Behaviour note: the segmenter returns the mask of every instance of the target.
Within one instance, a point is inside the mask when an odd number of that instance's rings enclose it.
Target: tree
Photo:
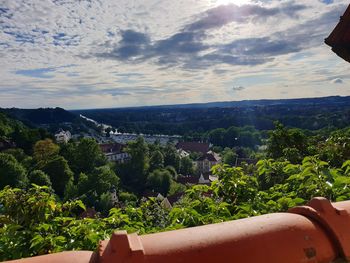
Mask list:
[[[93,171],[88,177],[90,188],[94,190],[99,195],[111,190],[113,188],[118,187],[119,183],[119,179],[118,177],[111,168],[107,165],[99,167],[98,167],[93,170]]]
[[[219,129],[215,129],[209,132],[209,141],[213,144],[215,145],[224,147],[225,146],[225,142],[226,130],[222,128],[217,128]]]
[[[46,174],[48,174],[52,183],[52,186],[58,196],[63,197],[66,185],[68,181],[73,179],[73,173],[70,168],[67,161],[61,156],[59,156],[49,161],[42,169]]]
[[[238,157],[236,153],[235,153],[231,150],[227,151],[226,151],[223,157],[223,163],[231,166],[235,166],[237,157]]]
[[[178,175],[177,172],[174,167],[169,165],[170,166],[166,166],[165,169],[169,171],[173,179],[173,180],[177,180]]]
[[[0,189],[4,188],[7,185],[14,187],[15,186],[19,186],[21,187],[26,185],[27,183],[27,179],[25,170],[21,165],[12,155],[4,153],[0,153]]]
[[[151,172],[152,171],[156,169],[159,169],[164,167],[164,158],[162,153],[158,150],[155,150],[151,155],[149,163],[150,167]]]
[[[33,149],[33,145],[39,140],[42,139],[40,132],[36,129],[29,129],[25,127],[20,127],[16,126],[14,131],[11,135],[12,139],[16,143],[17,147],[22,148],[26,154],[31,154]]]
[[[106,164],[106,159],[99,146],[95,140],[90,138],[82,138],[79,142],[75,148],[72,163],[75,165],[72,165],[74,172],[78,174],[82,172],[86,173],[90,173],[95,168]]]
[[[28,176],[29,182],[40,186],[47,186],[51,187],[52,185],[52,184],[48,175],[42,171],[40,170],[34,170],[30,172]]]
[[[231,127],[227,129],[225,135],[224,133],[224,138],[222,143],[221,146],[226,147],[232,147],[237,146],[239,145],[238,141],[239,135],[239,131],[237,127],[231,126]]]
[[[350,129],[338,130],[331,133],[326,140],[317,143],[318,152],[321,159],[328,162],[333,166],[337,167],[347,160],[350,160]]]
[[[173,145],[169,144],[167,144],[164,149],[164,166],[171,166],[175,168],[177,172],[178,170],[179,172],[180,164],[180,157],[176,149]]]
[[[79,196],[80,196],[92,190],[90,187],[89,177],[84,173],[80,173],[78,178],[77,187],[77,191]]]
[[[277,122],[275,124],[275,130],[271,131],[269,135],[268,146],[267,153],[273,158],[286,157],[283,151],[286,148],[293,148],[303,155],[307,153],[308,144],[307,142],[307,138],[301,130],[297,129],[288,129],[284,127],[281,123]],[[295,152],[295,150],[292,151]]]
[[[156,192],[158,192],[162,194],[162,195],[166,195],[169,191],[172,179],[171,175],[169,171],[165,169],[157,169],[150,173],[147,179],[147,183],[150,188]]]
[[[58,155],[60,147],[54,143],[51,139],[44,139],[46,140],[41,140],[36,142],[33,149],[33,155],[34,159],[40,166],[44,166],[47,163],[52,159]]]
[[[131,188],[137,192],[141,193],[145,188],[146,183],[147,179],[147,174],[149,167],[149,153],[147,145],[142,137],[138,137],[136,141],[130,142],[127,147],[126,150],[132,158],[128,162],[121,166],[120,167],[118,174],[120,174],[124,185]]]
[[[108,215],[109,210],[114,206],[112,199],[111,194],[108,190],[107,192],[101,194],[99,198],[98,208],[104,215]]]
[[[194,173],[194,169],[192,160],[188,157],[183,157],[185,158],[181,158],[180,165],[180,173],[183,175],[190,175]]]
[[[67,199],[68,198],[78,197],[80,198],[84,197],[84,200],[88,205],[93,206],[99,205],[100,199],[102,194],[109,193],[110,190],[119,186],[119,178],[111,168],[108,164],[104,166],[96,167],[92,172],[88,174],[80,173],[78,181],[76,185],[69,185],[72,183],[68,183],[65,195]]]
[[[126,192],[121,192],[119,195],[119,201],[123,202],[125,204],[133,204],[135,207],[138,200],[137,196],[132,193]]]
[[[13,149],[8,149],[2,152],[5,153],[10,154],[15,157],[17,161],[21,163],[23,161],[28,157],[24,152],[23,149],[17,148],[11,148]]]

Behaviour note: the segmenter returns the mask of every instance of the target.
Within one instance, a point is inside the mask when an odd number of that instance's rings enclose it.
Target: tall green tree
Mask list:
[[[141,193],[145,189],[147,180],[147,175],[149,168],[149,151],[147,145],[142,137],[138,137],[136,141],[130,142],[127,147],[126,150],[131,157],[129,161],[123,165],[123,169],[120,170],[122,177],[123,184],[133,189],[137,192]]]
[[[90,188],[94,190],[99,195],[111,190],[113,188],[117,188],[119,185],[119,178],[111,168],[107,165],[99,167],[98,167],[93,170],[93,171],[88,177]]]
[[[25,152],[27,154],[31,154],[33,150],[33,146],[37,141],[42,139],[41,134],[38,129],[29,129],[25,127],[20,127],[16,126],[11,136],[14,142],[16,143],[17,147],[22,148]]]
[[[225,136],[227,140],[226,134],[226,130],[222,128],[218,128],[209,132],[209,141],[213,144],[215,145],[224,147],[225,145]]]
[[[16,148],[11,148],[13,149],[8,149],[2,152],[5,153],[10,154],[15,157],[17,161],[21,163],[22,162],[29,156],[25,154],[23,150],[24,149]]]
[[[269,133],[268,147],[267,151],[269,156],[275,159],[280,158],[287,158],[291,151],[283,151],[287,148],[293,149],[293,154],[304,156],[307,154],[308,143],[307,138],[301,130],[297,129],[288,129],[278,122],[275,122],[275,129]]]
[[[231,166],[235,166],[237,157],[238,157],[236,153],[231,150],[229,150],[225,152],[223,156],[223,163]]]
[[[25,170],[22,166],[12,155],[4,153],[0,153],[0,189],[4,188],[6,185],[13,186],[11,187],[17,186],[21,187],[26,185],[27,183],[26,171]]]
[[[179,172],[180,164],[180,157],[175,147],[171,144],[167,144],[164,149],[163,151],[164,157],[164,166],[171,166],[175,168],[177,172],[178,170]]]
[[[192,175],[194,172],[194,168],[193,161],[188,157],[183,157],[185,158],[181,158],[180,165],[180,172],[181,174],[186,176],[188,175]]]
[[[150,188],[156,192],[158,192],[162,194],[163,195],[167,195],[169,191],[171,185],[172,179],[172,177],[169,171],[165,169],[158,169],[151,172],[148,176],[147,183]]]
[[[40,170],[32,170],[28,175],[29,183],[34,184],[41,186],[46,186],[51,187],[52,185],[51,181],[48,175],[42,171]]]
[[[104,165],[107,163],[106,159],[99,146],[95,140],[90,138],[82,138],[75,146],[75,148],[71,157],[74,160],[71,160],[72,168],[76,174],[82,173],[88,173],[92,172],[94,168]]]
[[[52,159],[58,155],[59,151],[59,146],[54,143],[51,139],[47,139],[43,140],[40,140],[35,143],[33,150],[33,155],[34,159],[39,165],[40,166],[38,167],[43,166],[47,163]]]
[[[65,196],[64,195],[65,188],[68,181],[73,179],[73,173],[70,168],[67,161],[61,156],[57,156],[57,157],[49,161],[42,169],[46,174],[48,174],[52,183],[52,186],[56,193],[58,195],[61,197]]]
[[[151,171],[165,167],[164,166],[164,157],[161,151],[157,150],[153,152],[152,151],[149,162],[150,169]]]

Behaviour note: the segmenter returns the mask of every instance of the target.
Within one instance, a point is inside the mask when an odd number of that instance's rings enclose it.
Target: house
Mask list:
[[[218,177],[215,175],[210,175],[209,173],[209,179],[210,183],[218,180]]]
[[[209,184],[211,183],[209,177],[210,174],[208,173],[202,173],[199,178],[198,180],[198,184]]]
[[[212,181],[210,177],[211,176],[209,172],[207,173],[200,173],[202,174],[198,177],[199,176],[178,176],[177,180],[177,184],[178,183],[186,185],[192,185],[205,184],[209,185]],[[212,178],[214,178],[213,176]]]
[[[180,158],[184,158],[189,156],[190,154],[186,151],[182,149],[177,149],[178,155],[179,153]]]
[[[114,186],[110,191],[111,199],[112,203],[114,204],[112,205],[116,205],[119,201],[117,194],[117,192]]]
[[[106,143],[104,144],[100,144],[101,151],[104,153],[108,161],[112,161],[120,163],[122,163],[128,160],[130,157],[129,155],[125,150],[126,145],[118,143]]]
[[[190,184],[190,185],[194,185],[198,184],[198,182],[199,178],[196,176],[179,176],[178,175],[177,182],[185,185]]]
[[[65,131],[61,129],[55,134],[55,136],[56,142],[59,143],[67,143],[72,137],[71,133],[69,131]]]
[[[240,166],[242,166],[244,164],[250,165],[251,164],[255,165],[258,161],[257,159],[245,158],[236,158],[236,160],[235,167]]]
[[[170,209],[172,208],[172,204],[169,202],[168,198],[163,196],[162,194],[151,191],[149,192],[145,192],[143,196],[147,198],[155,198],[159,203],[162,208],[166,209]]]
[[[82,219],[87,218],[94,218],[96,217],[98,213],[96,211],[94,207],[90,208],[88,208],[83,212],[80,214],[80,218]]]
[[[176,144],[176,148],[179,150],[180,149],[187,152],[191,153],[192,152],[196,152],[200,153],[205,154],[209,151],[210,144],[209,143],[197,142],[179,142]]]
[[[197,169],[201,174],[210,173],[211,168],[215,165],[221,162],[221,159],[218,154],[215,153],[211,151],[209,151],[200,157],[195,161],[195,165]]]
[[[213,182],[218,180],[218,177],[214,175],[213,175],[209,172],[205,173],[202,173],[199,178],[198,180],[198,184],[204,184],[209,185]]]
[[[173,207],[174,203],[178,202],[184,195],[184,192],[180,192],[175,194],[174,194],[170,196],[167,196],[167,198],[169,202]]]

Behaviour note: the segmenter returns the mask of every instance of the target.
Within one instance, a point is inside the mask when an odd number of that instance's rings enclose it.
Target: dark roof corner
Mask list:
[[[332,51],[336,53],[337,55],[345,60],[350,63],[350,4],[342,17],[341,15],[340,21],[336,26],[329,36],[325,39],[325,43],[331,47],[332,47]]]

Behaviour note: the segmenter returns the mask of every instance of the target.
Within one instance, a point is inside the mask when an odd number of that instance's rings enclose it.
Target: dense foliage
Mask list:
[[[328,163],[321,161],[315,157],[306,157],[301,164],[292,164],[287,161],[281,162],[270,160],[260,160],[254,168],[242,167],[217,166],[214,170],[214,174],[218,175],[219,180],[209,185],[194,186],[188,189],[181,201],[169,209],[162,206],[156,198],[143,199],[134,204],[125,203],[119,208],[112,208],[107,217],[87,218],[82,219],[78,216],[86,208],[80,200],[64,202],[58,201],[49,187],[33,185],[27,189],[22,189],[6,187],[0,192],[0,202],[2,206],[0,212],[0,250],[4,252],[0,255],[1,260],[75,249],[95,249],[98,240],[108,238],[114,229],[125,229],[130,232],[147,233],[200,225],[225,221],[279,211],[285,211],[289,208],[303,203],[315,196],[324,196],[333,201],[346,200],[350,198],[350,161],[345,162],[340,168],[331,168]],[[248,174],[247,170],[254,170]],[[265,186],[270,183],[270,187]]]
[[[131,157],[123,163],[108,163],[95,139],[85,138],[65,144],[56,144],[48,133],[35,129],[31,129],[20,123],[0,114],[0,138],[4,143],[11,142],[10,146],[0,152],[0,252],[0,260],[12,259],[74,249],[95,249],[99,240],[108,238],[114,229],[125,229],[130,232],[149,233],[213,223],[286,210],[291,207],[302,204],[316,196],[323,196],[333,201],[350,200],[350,128],[329,131],[310,132],[294,128],[290,129],[277,122],[274,129],[266,133],[267,139],[258,142],[266,143],[266,149],[258,150],[255,144],[247,148],[238,146],[231,139],[243,133],[249,133],[253,135],[256,131],[251,127],[221,129],[211,134],[213,140],[218,139],[217,144],[211,148],[222,156],[222,164],[214,167],[211,172],[219,179],[208,185],[199,185],[191,186],[178,183],[177,178],[186,175],[198,176],[192,160],[200,157],[198,152],[185,157],[180,155],[173,145],[147,144],[141,137],[127,145],[126,150]],[[159,192],[164,196],[182,193],[182,198],[171,206],[167,206],[161,197],[146,197],[148,192],[156,196]],[[242,155],[258,161],[251,164],[242,162],[238,165],[237,161]],[[230,138],[231,147],[225,147],[225,139]]]

